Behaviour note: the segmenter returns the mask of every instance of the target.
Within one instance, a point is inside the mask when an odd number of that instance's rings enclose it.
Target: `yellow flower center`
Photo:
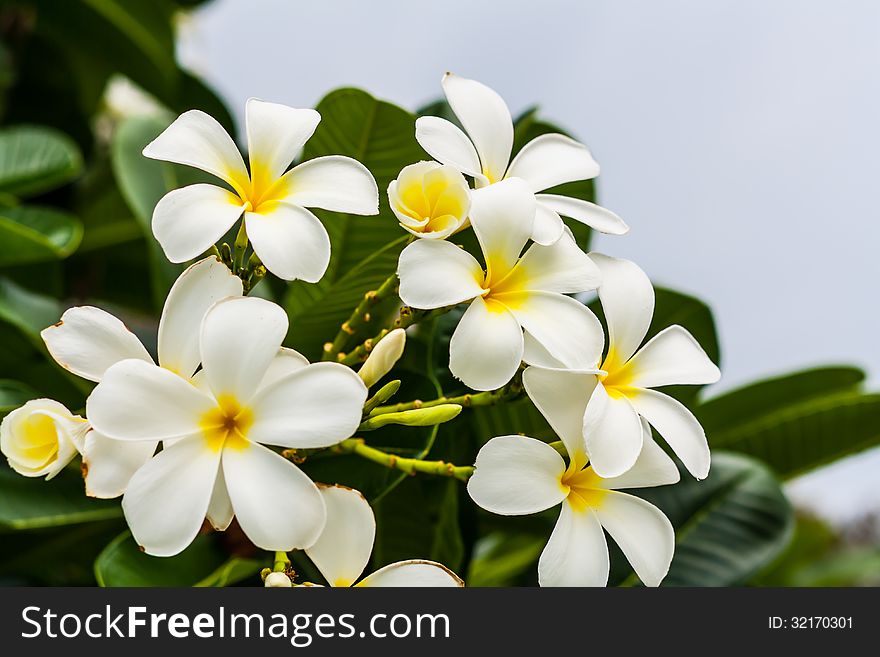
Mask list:
[[[618,398],[624,396],[628,396],[632,390],[632,383],[635,377],[635,373],[630,361],[622,362],[612,345],[600,368],[607,373],[598,376],[611,397]]]
[[[392,201],[396,207],[397,211],[421,225],[417,227],[410,225],[411,229],[424,233],[441,231],[457,225],[464,220],[467,211],[469,200],[467,189],[459,173],[445,167],[426,168],[418,164],[404,170],[398,178],[396,194]]]
[[[258,160],[251,162],[250,179],[239,179],[230,174],[232,185],[235,192],[245,206],[244,211],[258,213],[271,211],[273,203],[283,199],[291,193],[291,183],[290,178],[285,176],[277,177],[273,176],[269,168]]]
[[[247,433],[253,423],[253,412],[248,408],[243,406],[232,395],[220,395],[217,400],[217,406],[204,414],[201,419],[199,425],[211,450],[219,451],[225,448],[244,449],[248,447]]]
[[[602,478],[595,474],[590,466],[583,469],[574,471],[568,470],[562,475],[560,483],[563,488],[568,490],[568,500],[574,510],[583,511],[589,508],[598,508],[602,503],[608,491],[603,487]]]
[[[54,420],[49,416],[41,414],[33,414],[20,425],[19,455],[30,462],[48,465],[56,460],[59,448],[58,436]]]

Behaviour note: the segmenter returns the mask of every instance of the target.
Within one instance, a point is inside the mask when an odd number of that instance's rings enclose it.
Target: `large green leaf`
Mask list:
[[[704,427],[711,447],[741,452],[762,460],[775,470],[780,477],[789,478],[854,453],[880,444],[880,394],[867,394],[856,389],[864,376],[858,369],[833,367],[805,371],[761,382],[730,392],[708,401],[695,410]]]
[[[791,536],[794,523],[793,510],[771,471],[761,463],[743,456],[715,451],[713,455],[711,472],[705,480],[697,481],[684,471],[681,481],[676,485],[638,491],[639,495],[658,506],[669,518],[676,530],[675,554],[668,574],[662,584],[666,586],[730,586],[742,584],[767,565],[784,550]]]
[[[82,169],[82,157],[76,145],[69,137],[54,129],[37,126],[21,125],[0,130],[0,192],[17,196],[34,195],[54,188],[76,177]]]
[[[200,536],[183,552],[177,556],[165,558],[149,556],[141,550],[127,530],[108,544],[95,561],[95,575],[99,585],[105,587],[180,587],[184,586],[207,587],[219,587],[226,586],[256,575],[264,564],[256,559],[231,557],[220,547],[217,535]]]
[[[24,205],[0,210],[0,242],[4,246],[0,252],[0,266],[29,263],[64,258],[71,254],[80,243],[83,233],[83,226],[76,217],[64,212],[45,207]]]
[[[97,521],[122,516],[118,501],[94,500],[85,496],[82,478],[77,473],[66,470],[49,482],[40,479],[23,477],[2,464],[0,473],[0,531],[43,528]]]
[[[59,321],[61,310],[60,304],[56,300],[30,291],[5,278],[0,278],[0,320],[9,323],[20,331],[29,339],[36,344],[41,344],[39,333],[45,328]]]

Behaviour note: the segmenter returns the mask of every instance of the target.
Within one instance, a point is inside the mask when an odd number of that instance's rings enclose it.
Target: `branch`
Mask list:
[[[383,466],[401,471],[411,475],[419,473],[450,477],[466,482],[474,472],[473,466],[458,466],[442,461],[430,461],[404,457],[387,453],[373,447],[367,446],[362,438],[348,438],[330,449],[337,453],[352,453]]]
[[[370,310],[379,303],[393,294],[397,294],[399,283],[397,274],[393,273],[375,290],[371,290],[365,293],[364,297],[349,317],[341,326],[333,341],[325,344],[322,360],[340,360],[344,355],[342,351],[349,339],[365,328],[372,320]]]
[[[369,417],[390,413],[395,413],[408,410],[426,408],[447,404],[455,404],[466,407],[488,406],[513,400],[521,396],[523,391],[520,372],[516,374],[509,383],[496,390],[477,393],[470,393],[453,397],[441,397],[427,401],[417,400],[385,406],[379,406],[373,409]]]

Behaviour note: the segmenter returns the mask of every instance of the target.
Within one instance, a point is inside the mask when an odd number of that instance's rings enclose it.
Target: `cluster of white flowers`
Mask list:
[[[399,299],[412,309],[425,311],[467,304],[449,344],[451,374],[476,391],[504,388],[520,371],[525,392],[561,439],[565,456],[545,442],[519,435],[493,437],[480,449],[467,490],[481,508],[503,515],[531,514],[562,504],[561,514],[538,564],[540,585],[605,585],[610,563],[603,528],[612,535],[645,585],[658,585],[668,571],[674,548],[673,526],[657,507],[619,490],[676,483],[679,469],[652,436],[652,426],[695,478],[706,477],[711,463],[706,438],[697,420],[681,403],[653,388],[673,384],[702,384],[716,382],[720,372],[690,334],[680,326],[667,327],[642,346],[654,313],[654,289],[646,276],[634,263],[581,250],[560,214],[612,235],[629,231],[614,213],[583,200],[541,192],[564,183],[595,178],[600,169],[585,146],[561,134],[544,134],[525,145],[511,162],[514,130],[509,110],[498,94],[478,82],[448,74],[442,79],[447,101],[466,132],[444,119],[423,116],[416,121],[416,138],[433,160],[406,166],[387,189],[391,210],[412,239],[399,255]],[[51,355],[62,367],[97,384],[87,400],[84,419],[53,400],[34,400],[6,416],[0,430],[3,454],[21,475],[52,477],[81,452],[87,495],[105,498],[119,497],[134,538],[151,556],[177,555],[194,540],[205,520],[224,531],[234,518],[255,546],[274,551],[304,550],[331,586],[352,586],[361,576],[371,555],[376,520],[359,491],[316,483],[273,447],[297,450],[332,447],[351,437],[369,414],[368,390],[393,368],[405,348],[404,330],[390,331],[357,373],[341,363],[314,363],[282,344],[289,330],[286,312],[273,302],[245,295],[241,276],[215,255],[190,265],[170,290],[159,322],[157,360],[119,319],[95,307],[73,307],[41,334]],[[287,169],[320,122],[319,113],[251,99],[246,110],[249,168],[232,140],[214,119],[198,110],[184,113],[144,150],[145,156],[200,168],[229,185],[196,184],[169,192],[155,207],[152,230],[171,262],[185,262],[211,249],[237,223],[259,262],[281,279],[317,282],[328,268],[331,244],[326,229],[307,207],[367,215],[378,213],[378,190],[372,174],[360,163],[342,156],[317,157]],[[368,586],[461,586],[460,578],[440,564],[421,560],[392,563],[358,582]],[[574,294],[598,290],[608,329],[607,349],[602,323]],[[447,240],[468,227],[474,230],[483,260]],[[291,585],[286,574],[274,572],[266,586]]]

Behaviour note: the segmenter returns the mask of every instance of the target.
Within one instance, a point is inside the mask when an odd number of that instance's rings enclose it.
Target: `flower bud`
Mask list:
[[[359,371],[359,375],[368,388],[378,381],[389,372],[400,358],[404,350],[406,339],[405,329],[394,329],[378,342]]]
[[[387,187],[390,206],[403,228],[417,237],[443,239],[464,227],[470,207],[470,190],[462,174],[450,166],[431,161],[422,161],[403,168],[397,178]]]
[[[272,572],[267,575],[264,583],[266,588],[292,588],[292,583],[288,575],[282,572]]]
[[[84,437],[90,427],[86,420],[73,414],[59,402],[47,399],[30,400],[21,407],[10,412],[0,424],[0,450],[7,457],[9,464],[16,472],[29,477],[44,477],[48,480],[58,474],[81,450]]]
[[[462,408],[459,404],[442,404],[431,407],[379,414],[369,418],[360,425],[359,430],[374,430],[389,424],[398,424],[408,426],[432,426],[446,422],[456,417],[461,412]]]

